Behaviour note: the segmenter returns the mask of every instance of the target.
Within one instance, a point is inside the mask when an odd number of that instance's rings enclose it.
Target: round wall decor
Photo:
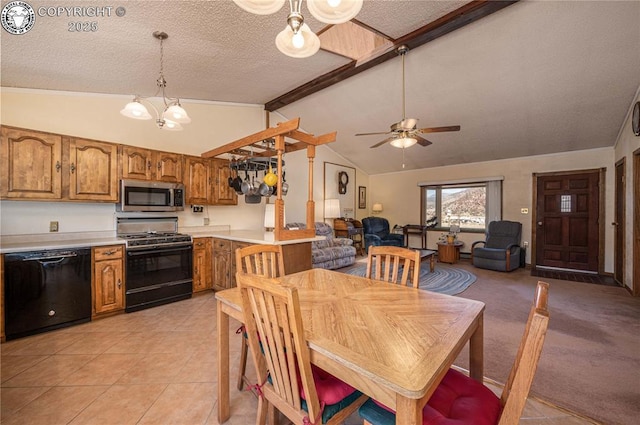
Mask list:
[[[635,103],[632,115],[632,128],[633,132],[636,136],[640,136],[640,101],[639,101]]]

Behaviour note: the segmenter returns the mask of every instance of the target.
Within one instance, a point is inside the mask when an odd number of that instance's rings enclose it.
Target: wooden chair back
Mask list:
[[[302,424],[306,418],[317,418],[321,414],[321,410],[311,368],[309,349],[305,342],[298,293],[296,288],[283,287],[274,280],[247,274],[237,274],[238,284],[241,291],[243,307],[244,321],[247,331],[250,349],[256,367],[262,395],[259,399],[258,414],[258,423],[265,423],[268,408],[270,418],[275,418],[274,407],[288,417],[293,423]],[[299,370],[301,384],[305,395],[308,411],[302,410],[300,391],[297,376]]]
[[[415,288],[419,288],[420,260],[420,251],[406,248],[391,246],[370,246],[368,253],[368,257],[365,277],[372,279],[395,283],[405,286],[409,285]]]
[[[237,273],[246,273],[271,278],[279,277],[285,275],[282,249],[281,245],[268,245],[258,244],[236,249],[236,263]]]
[[[502,413],[500,418],[499,425],[517,425],[523,412],[541,353],[549,321],[548,304],[548,295],[549,283],[538,281],[533,305],[530,311],[524,334],[519,347],[515,361],[501,396]]]

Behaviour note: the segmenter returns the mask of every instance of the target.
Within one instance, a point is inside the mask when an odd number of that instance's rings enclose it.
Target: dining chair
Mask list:
[[[244,321],[247,330],[248,340],[258,379],[258,383],[254,386],[259,397],[256,425],[266,424],[267,416],[270,424],[275,425],[278,410],[295,424],[336,424],[341,423],[361,406],[367,397],[347,384],[310,363],[310,351],[305,340],[302,317],[297,288],[280,286],[276,281],[259,276],[246,274],[237,274],[238,284],[241,292]]]
[[[518,351],[507,381],[499,398],[487,387],[455,369],[449,369],[431,397],[423,409],[423,425],[445,424],[502,425],[517,425],[522,414],[541,353],[548,325],[549,317],[547,305],[549,284],[543,282],[538,282],[533,303]],[[385,406],[370,399],[358,411],[364,421],[364,425],[382,425],[395,424],[395,413]]]
[[[283,257],[281,245],[271,245],[257,244],[241,248],[236,249],[236,267],[237,273],[244,273],[271,278],[279,277],[285,275]],[[242,390],[245,384],[250,385],[246,377],[246,366],[248,354],[248,348],[246,336],[246,332],[241,328],[241,332],[243,336],[242,341],[240,362],[237,381],[237,386],[238,390]]]
[[[406,248],[390,246],[371,246],[369,249],[365,277],[372,279],[395,283],[406,286],[408,281],[410,286],[419,288],[420,262],[420,251]]]

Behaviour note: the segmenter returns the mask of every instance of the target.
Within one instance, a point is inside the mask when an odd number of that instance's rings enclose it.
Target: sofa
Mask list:
[[[369,246],[393,246],[404,247],[404,234],[399,234],[391,233],[388,220],[380,217],[367,217],[362,220],[363,229],[365,241],[365,252],[368,253]]]
[[[325,236],[325,239],[321,240],[312,241],[312,268],[337,269],[355,264],[356,249],[353,245],[353,241],[348,238],[333,238],[333,230],[331,226],[322,222],[315,222],[315,232],[317,236]],[[285,226],[288,228],[296,227],[302,229],[307,227],[304,223],[290,223]]]

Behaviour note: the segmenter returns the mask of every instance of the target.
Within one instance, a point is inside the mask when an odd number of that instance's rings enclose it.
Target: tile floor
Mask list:
[[[24,424],[104,424],[108,425],[141,424],[218,424],[216,402],[217,379],[215,367],[216,351],[215,299],[212,292],[188,300],[129,314],[123,314],[68,328],[7,342],[1,345],[0,421],[3,425]],[[240,340],[231,343],[232,384],[230,425],[245,425],[255,423],[257,400],[249,391],[236,391],[234,383],[239,355]],[[577,424],[595,424],[536,400],[529,400],[520,423],[528,425]],[[354,425],[363,422],[354,414],[345,424]],[[239,323],[231,323],[233,331]],[[250,363],[247,370],[254,372]]]

